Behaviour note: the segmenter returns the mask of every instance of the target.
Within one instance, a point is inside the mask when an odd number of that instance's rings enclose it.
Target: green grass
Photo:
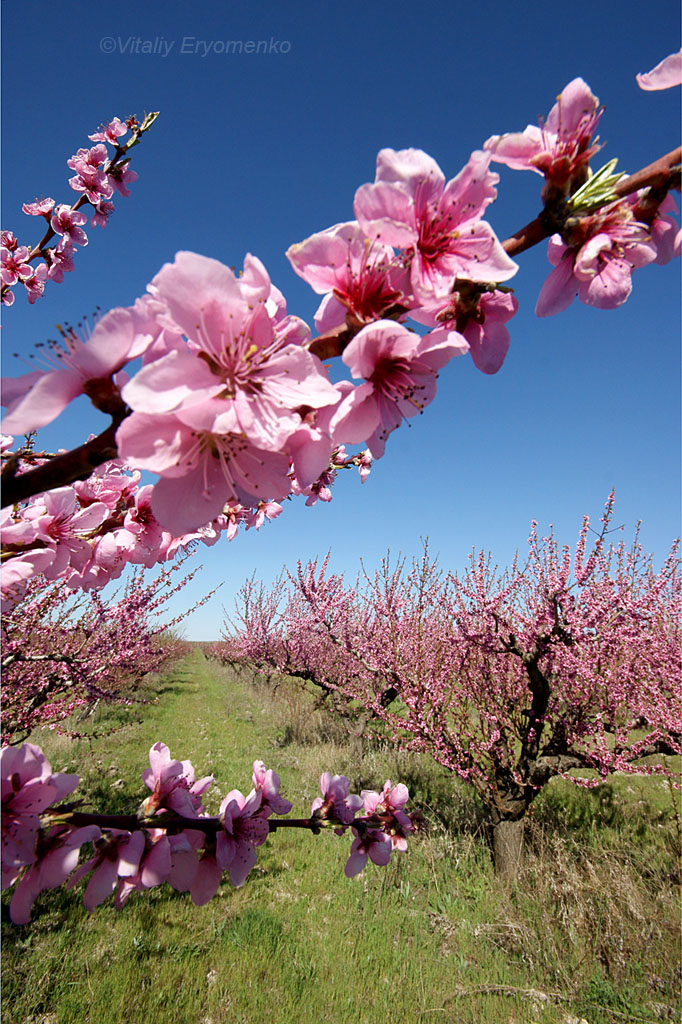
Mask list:
[[[49,733],[36,735],[56,770],[80,772],[81,789],[96,806],[130,811],[147,792],[140,778],[152,742],[164,740],[175,757],[191,759],[199,775],[213,771],[216,794],[205,801],[212,812],[228,788],[250,789],[251,760],[261,758],[279,772],[296,814],[307,814],[323,770],[348,774],[355,789],[405,780],[430,829],[382,871],[372,865],[355,880],[342,874],[349,840],[288,830],[271,836],[243,889],[222,884],[215,899],[201,909],[167,887],[133,896],[119,915],[109,903],[90,916],[82,907],[82,890],[46,892],[37,900],[32,923],[18,929],[8,923],[4,897],[3,1021],[7,1024],[297,1024],[301,1022],[443,1022],[462,1024],[564,1024],[573,1017],[597,1024],[625,1021],[678,1020],[678,815],[668,787],[658,779],[616,778],[597,790],[582,790],[558,779],[538,798],[529,821],[527,861],[522,876],[512,888],[499,883],[492,870],[481,812],[471,793],[431,762],[375,747],[361,753],[343,742],[343,732],[319,723],[319,742],[288,742],[312,716],[307,699],[282,686],[276,695],[207,662],[198,649],[155,686],[158,703],[105,709],[89,727],[97,733],[115,724],[118,731],[91,741],[69,742]]]

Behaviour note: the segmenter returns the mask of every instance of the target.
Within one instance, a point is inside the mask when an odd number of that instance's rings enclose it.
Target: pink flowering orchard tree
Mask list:
[[[61,580],[51,582],[41,575],[30,580],[22,600],[2,615],[0,627],[2,639],[2,707],[0,715],[2,742],[17,744],[35,729],[64,722],[75,715],[79,721],[93,711],[100,701],[130,704],[142,678],[168,664],[187,649],[174,631],[183,619],[212,596],[213,591],[183,613],[170,619],[163,615],[163,606],[195,577],[198,567],[182,576],[182,560],[161,571],[148,583],[139,567],[128,579],[121,595],[105,602],[98,591],[82,594],[74,603],[74,592]],[[66,735],[78,736],[77,729],[61,726]]]
[[[194,544],[208,544],[276,519],[290,496],[329,502],[338,472],[355,467],[363,481],[397,429],[435,400],[438,376],[453,359],[470,355],[479,371],[492,375],[503,367],[517,304],[511,286],[518,254],[548,238],[551,270],[538,298],[537,314],[550,317],[578,300],[605,310],[627,301],[635,269],[679,254],[680,238],[670,191],[681,187],[679,147],[629,176],[615,174],[615,160],[593,171],[602,107],[585,82],[578,78],[567,85],[540,126],[489,138],[450,181],[430,155],[416,149],[379,151],[375,179],[355,192],[352,220],[346,219],[288,248],[291,267],[323,298],[314,319],[318,334],[292,312],[259,258],[247,253],[240,273],[209,257],[182,250],[158,271],[132,307],[112,309],[89,325],[61,328],[61,339],[43,346],[31,372],[3,382],[2,603],[8,616],[33,597],[40,578],[73,591],[97,591],[131,565],[152,567]],[[612,597],[622,614],[604,611],[609,586],[602,549],[575,568],[573,585],[564,580],[549,547],[546,590],[533,591],[532,573],[517,571],[498,583],[482,574],[465,600],[464,581],[431,590],[424,581],[416,607],[396,576],[376,605],[360,605],[341,583],[301,572],[298,618],[320,650],[334,646],[340,688],[348,664],[356,665],[355,696],[389,727],[439,758],[487,794],[498,826],[521,819],[543,776],[573,768],[572,757],[601,772],[629,765],[644,749],[664,743],[662,713],[644,695],[663,651],[644,638],[646,621],[672,629],[636,561],[615,574]],[[150,801],[132,815],[87,814],[62,801],[76,786],[77,778],[54,774],[39,748],[27,743],[2,748],[3,886],[15,886],[10,915],[23,924],[38,892],[91,873],[84,900],[90,910],[115,889],[119,907],[133,890],[167,882],[202,904],[212,897],[225,871],[236,886],[243,883],[267,834],[283,826],[350,831],[354,838],[345,873],[355,875],[370,861],[383,866],[411,830],[405,786],[386,783],[381,793],[349,794],[347,778],[326,772],[310,818],[275,823],[266,820],[281,807],[278,777],[255,761],[252,793],[228,792],[216,818],[205,815],[191,764],[172,760],[165,744],[151,748]],[[158,116],[104,123],[68,161],[74,204],[38,198],[23,205],[25,215],[45,222],[42,239],[28,245],[10,231],[2,232],[1,302],[8,307],[23,288],[31,304],[75,267],[73,256],[89,242],[86,228],[106,227],[115,191],[126,198],[136,177],[129,156]],[[487,220],[500,180],[493,162],[538,173],[544,178],[542,213],[504,242]],[[72,451],[36,451],[33,435],[82,394],[111,422]],[[628,713],[622,699],[601,700],[600,727],[586,727],[566,681],[580,675],[582,687],[599,691],[603,665],[611,665],[606,693],[619,694],[617,679],[626,679],[637,712]],[[29,664],[12,721],[27,729],[42,698],[29,640],[14,634],[8,668]],[[642,89],[669,88],[682,80],[678,54],[639,78]],[[501,692],[499,730],[473,695],[488,675]],[[345,639],[337,642],[318,601],[323,593],[332,615],[347,614]],[[466,741],[452,723],[473,713],[485,724]],[[339,356],[350,378],[333,383],[325,361]],[[645,745],[623,746],[635,723],[649,731]],[[634,637],[631,657],[617,646],[625,622]],[[402,679],[405,644],[422,660]],[[76,869],[81,844],[93,843],[94,855]],[[453,681],[471,679],[457,706]],[[383,653],[364,646],[370,634],[383,639]],[[570,661],[582,648],[593,653],[579,668]],[[95,663],[84,686],[97,692]],[[406,712],[397,715],[391,703],[399,692]],[[156,475],[156,483],[141,483],[144,470]],[[259,634],[266,645],[269,623],[262,621]]]
[[[658,572],[636,539],[632,546],[605,544],[614,502],[611,496],[602,519],[602,531],[589,551],[589,523],[586,517],[574,553],[550,536],[540,538],[533,522],[526,557],[501,573],[483,553],[472,555],[469,569],[461,575],[442,572],[427,553],[407,572],[402,564],[392,571],[385,561],[381,572],[352,586],[312,562],[289,576],[293,596],[270,620],[269,644],[260,639],[259,656],[285,657],[295,673],[299,654],[303,674],[369,712],[380,736],[389,737],[400,749],[424,752],[474,788],[485,804],[492,827],[495,865],[501,876],[514,877],[521,860],[525,814],[540,791],[555,775],[591,787],[612,773],[671,774],[663,762],[647,763],[649,755],[682,753],[682,671],[679,651],[682,638],[682,576],[677,544]]]

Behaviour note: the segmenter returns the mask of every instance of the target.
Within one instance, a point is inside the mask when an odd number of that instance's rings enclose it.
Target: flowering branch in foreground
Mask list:
[[[76,810],[77,804],[60,802],[76,788],[78,776],[54,772],[39,747],[29,743],[16,747],[3,747],[0,762],[2,790],[2,889],[14,887],[9,913],[15,925],[28,923],[37,894],[66,882],[70,888],[89,875],[83,904],[91,911],[115,891],[115,907],[120,910],[133,891],[142,891],[167,883],[178,891],[188,891],[195,905],[203,905],[214,896],[225,872],[234,886],[241,886],[256,863],[258,849],[273,831],[283,828],[304,828],[315,834],[330,828],[339,836],[350,830],[353,838],[345,872],[349,879],[363,870],[369,858],[377,865],[386,866],[393,851],[405,851],[417,817],[404,811],[409,794],[405,785],[386,782],[381,793],[369,791],[351,795],[348,778],[324,773],[321,778],[321,796],[313,802],[309,818],[269,820],[272,814],[285,815],[293,805],[280,795],[280,777],[258,760],[253,763],[252,790],[246,797],[236,789],[224,796],[218,816],[206,815],[201,800],[213,781],[212,776],[196,780],[191,762],[172,760],[167,746],[158,742],[150,749],[150,767],[141,776],[151,792],[133,815],[107,815]],[[94,854],[77,868],[80,847],[91,842]]]
[[[389,434],[433,401],[438,374],[452,358],[468,353],[482,373],[498,373],[510,345],[508,323],[518,308],[508,283],[519,268],[510,257],[551,234],[548,256],[553,268],[538,298],[537,315],[554,315],[575,299],[606,309],[621,305],[630,293],[633,270],[651,262],[664,263],[680,250],[669,189],[679,187],[679,151],[674,151],[622,182],[617,175],[592,172],[589,162],[601,148],[595,132],[604,110],[582,78],[568,83],[541,126],[490,138],[449,182],[435,161],[420,149],[380,150],[374,181],[358,188],[353,205],[356,220],[338,224],[288,248],[292,268],[323,298],[314,320],[320,334],[315,339],[303,321],[287,312],[285,300],[255,256],[247,256],[240,276],[213,260],[186,251],[162,268],[133,307],[109,312],[84,339],[70,328],[61,344],[51,343],[47,370],[37,370],[5,385],[5,431],[18,434],[47,424],[78,394],[87,394],[96,408],[112,416],[112,425],[85,448],[58,456],[52,465],[17,474],[14,462],[7,471],[4,502],[14,503],[85,476],[98,464],[115,456],[160,475],[150,501],[156,518],[175,535],[203,527],[235,502],[246,508],[302,492],[311,501],[331,498],[328,483],[335,473],[334,453],[348,444],[366,444],[369,459],[381,457]],[[503,244],[485,218],[496,197],[499,177],[490,166],[495,161],[544,175],[542,215]],[[105,142],[115,142],[125,129],[116,119],[92,137],[97,146],[72,158],[79,189],[113,188],[99,160]],[[341,356],[356,382],[333,384],[318,357]],[[82,228],[64,214],[59,224],[73,244],[83,243]],[[123,385],[118,372],[141,357],[142,368]],[[424,336],[405,325],[408,319],[430,328]],[[122,157],[135,137],[115,152]]]

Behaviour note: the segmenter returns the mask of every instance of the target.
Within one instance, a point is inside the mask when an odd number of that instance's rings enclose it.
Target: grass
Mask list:
[[[146,791],[140,779],[151,744],[161,738],[176,757],[191,759],[199,775],[212,770],[217,782],[207,809],[216,811],[222,791],[250,788],[251,761],[258,756],[279,772],[296,814],[307,814],[323,770],[348,774],[355,789],[380,786],[386,777],[406,781],[430,828],[383,871],[372,865],[355,880],[343,876],[348,840],[283,830],[270,838],[245,886],[237,891],[224,882],[215,899],[201,909],[167,887],[133,896],[119,915],[109,903],[90,916],[82,907],[82,888],[41,894],[30,925],[18,928],[4,922],[3,1020],[8,1024],[178,1024],[278,1024],[403,1021],[466,1024],[554,1024],[678,1020],[679,813],[667,785],[656,779],[618,777],[596,790],[582,790],[556,779],[535,802],[528,829],[528,854],[522,875],[514,887],[503,886],[493,874],[480,810],[471,793],[431,762],[377,747],[359,751],[285,684],[274,693],[207,662],[198,649],[154,687],[158,703],[105,709],[91,727],[97,732],[115,724],[119,731],[92,741],[69,742],[51,734],[36,735],[56,770],[80,772],[83,790],[96,805],[124,811],[135,807]]]

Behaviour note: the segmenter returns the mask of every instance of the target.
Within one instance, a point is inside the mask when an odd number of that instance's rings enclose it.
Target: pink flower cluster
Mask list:
[[[652,262],[666,262],[673,255],[668,244],[668,253],[656,243],[664,235],[674,234],[674,221],[657,216],[657,229],[650,228],[636,219],[637,196],[628,196],[581,218],[573,228],[551,237],[548,247],[548,258],[554,268],[542,286],[536,306],[537,316],[553,315],[566,309],[577,295],[582,303],[605,309],[617,308],[626,301],[632,289],[631,277],[633,270]],[[675,208],[672,198],[668,197]]]
[[[39,572],[47,580],[62,580],[72,589],[97,589],[120,576],[128,563],[149,567],[173,557],[177,551],[197,538],[213,544],[218,535],[211,537],[196,533],[175,538],[161,528],[149,508],[150,485],[138,488],[139,474],[127,472],[120,459],[103,465],[88,480],[39,495],[25,506],[4,509],[1,515],[3,543],[11,555],[3,565],[1,590],[3,612],[9,612],[24,595],[29,580]]]
[[[680,252],[680,237],[675,221],[668,215],[678,209],[669,195],[645,213],[642,208],[643,192],[617,199],[614,192],[609,198],[602,195],[594,211],[578,203],[578,192],[589,194],[590,170],[589,161],[601,148],[594,133],[603,113],[598,100],[580,77],[566,85],[541,127],[529,126],[523,132],[490,137],[483,147],[493,159],[515,169],[531,170],[544,175],[546,183],[543,193],[547,212],[562,228],[551,237],[548,249],[549,260],[554,268],[542,287],[536,307],[537,316],[553,315],[565,309],[577,295],[581,302],[604,309],[616,308],[626,301],[632,289],[631,277],[633,270],[652,262],[665,263]],[[640,87],[650,89],[666,88],[679,83],[681,56],[674,53],[648,75],[638,76]]]
[[[357,189],[354,205],[355,221],[336,225],[289,248],[287,255],[295,271],[324,297],[314,320],[319,331],[338,332],[345,325],[360,330],[342,354],[354,377],[364,377],[373,387],[362,385],[348,395],[333,425],[364,434],[375,457],[382,453],[385,436],[403,419],[414,415],[433,399],[437,372],[453,357],[471,351],[476,365],[486,372],[497,372],[509,346],[508,331],[501,325],[517,311],[514,299],[497,290],[497,283],[507,281],[519,268],[507,255],[482,213],[495,198],[499,176],[489,170],[490,154],[475,151],[462,171],[448,183],[437,163],[422,150],[383,150],[378,154],[375,182]],[[416,337],[399,323],[407,317],[437,329],[423,338]],[[488,300],[503,297],[507,307],[502,317]]]
[[[261,500],[251,508],[229,501],[217,517],[196,529],[175,536],[160,525],[151,507],[153,485],[140,485],[140,474],[118,458],[102,464],[85,480],[40,494],[25,504],[5,508],[0,514],[0,525],[5,556],[0,577],[0,592],[3,614],[9,614],[24,596],[29,581],[40,573],[46,581],[62,581],[72,590],[97,590],[120,576],[128,565],[150,568],[159,563],[167,562],[197,541],[212,547],[224,532],[231,541],[241,527],[258,529],[281,514],[282,506],[275,501]],[[15,422],[26,414],[23,396],[12,418]],[[29,455],[26,468],[32,468],[46,461]],[[40,395],[47,379],[54,374],[37,374]],[[12,438],[6,438],[5,460],[11,456]],[[54,409],[59,402],[58,385],[52,396]]]
[[[277,827],[301,827],[316,832],[326,823],[342,831],[351,825],[355,836],[345,874],[351,877],[363,869],[368,857],[381,866],[387,863],[392,849],[406,850],[405,837],[414,829],[403,809],[409,795],[405,786],[385,784],[382,794],[364,791],[361,797],[348,795],[348,780],[342,776],[322,775],[323,798],[314,802],[312,818],[269,822],[271,815],[287,815],[293,805],[280,794],[280,777],[258,760],[253,763],[252,791],[246,796],[234,789],[221,802],[218,817],[210,817],[203,808],[202,798],[214,780],[211,776],[196,780],[191,762],[173,760],[166,744],[156,743],[150,750],[150,767],[141,777],[151,792],[134,816],[97,815],[73,810],[73,805],[57,806],[79,781],[76,775],[54,774],[41,749],[28,743],[20,747],[3,747],[0,762],[2,789],[2,889],[16,886],[10,904],[10,915],[15,924],[27,924],[38,893],[66,883],[72,888],[88,875],[83,903],[90,912],[115,892],[115,907],[120,910],[134,891],[143,891],[167,883],[180,892],[188,891],[195,905],[202,906],[214,896],[225,872],[234,886],[242,886],[257,860],[257,849]],[[80,849],[87,842],[93,843],[94,853],[77,868]]]
[[[260,262],[249,255],[241,278],[219,262],[183,252],[150,284],[150,294],[128,309],[113,310],[96,323],[90,335],[66,331],[61,345],[53,341],[44,360],[47,366],[5,383],[4,400],[9,408],[2,427],[11,432],[30,432],[52,421],[75,396],[86,393],[98,409],[123,418],[116,439],[121,459],[101,467],[91,484],[62,489],[6,516],[6,543],[13,545],[15,576],[38,558],[41,572],[47,565],[46,547],[55,552],[49,567],[52,577],[67,576],[80,586],[96,586],[115,575],[125,560],[151,565],[195,537],[212,544],[224,528],[233,537],[239,523],[257,528],[282,511],[278,500],[292,493],[306,493],[309,502],[330,499],[329,487],[339,468],[356,465],[365,480],[371,464],[370,454],[347,455],[329,425],[346,392],[332,385],[319,359],[306,349],[310,334],[304,322],[287,314],[285,305]],[[122,471],[122,465],[157,471],[160,483],[137,489]],[[122,368],[141,357],[143,366],[131,380]],[[88,509],[79,511],[76,501],[87,496]],[[417,337],[399,327],[410,340]]]
[[[94,207],[90,225],[105,227],[114,208],[111,198],[116,190],[126,197],[130,195],[128,186],[139,177],[123,158],[134,136],[123,144],[119,140],[130,131],[139,133],[147,128],[131,117],[124,123],[116,117],[88,138],[98,144],[88,148],[81,148],[67,160],[67,166],[76,173],[68,182],[81,197],[74,205],[58,204],[51,198],[37,199],[33,202],[23,204],[22,209],[26,215],[45,218],[48,226],[47,232],[39,244],[32,248],[19,244],[12,232],[2,231],[1,261],[2,303],[10,306],[14,301],[13,287],[19,282],[25,285],[29,302],[33,303],[43,294],[46,281],[62,282],[64,273],[73,271],[76,247],[88,245],[88,239],[83,227],[89,218],[80,208],[86,201]],[[48,247],[48,242],[56,235],[61,236],[56,244]],[[115,146],[114,154],[110,157],[105,144]],[[43,260],[35,268],[30,265],[34,259]]]

